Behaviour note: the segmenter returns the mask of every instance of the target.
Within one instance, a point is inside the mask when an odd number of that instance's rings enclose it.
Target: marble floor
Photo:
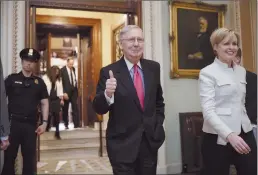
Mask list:
[[[52,160],[40,162],[39,161],[37,166],[38,168],[38,174],[112,174],[112,171],[111,166],[107,157],[90,157],[92,158],[84,159],[80,159],[60,160]]]

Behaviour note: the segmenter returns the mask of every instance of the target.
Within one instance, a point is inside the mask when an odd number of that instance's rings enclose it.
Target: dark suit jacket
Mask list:
[[[246,90],[246,106],[247,114],[253,124],[257,124],[257,74],[254,73],[249,71],[246,71],[246,83],[247,81]]]
[[[0,137],[4,137],[9,135],[10,131],[9,114],[8,112],[7,99],[5,88],[5,82],[4,82],[1,59],[0,60]]]
[[[141,59],[141,65],[143,70],[145,89],[144,110],[141,109],[140,104],[133,82],[126,64],[124,58],[121,58],[120,60],[108,66],[101,69],[99,81],[97,86],[96,95],[93,101],[93,105],[96,112],[101,115],[109,112],[109,119],[106,134],[108,155],[110,159],[119,162],[131,162],[135,160],[138,154],[143,132],[144,132],[152,149],[155,153],[163,143],[165,138],[165,134],[163,126],[164,116],[164,102],[162,88],[160,82],[160,65],[156,62],[149,60]],[[112,70],[117,82],[117,87],[114,96],[114,103],[109,107],[104,94],[106,81],[109,77],[109,70]]]
[[[61,73],[63,88],[63,93],[67,93],[69,97],[70,98],[73,91],[77,89],[73,87],[70,82],[70,78],[69,80],[70,75],[68,73],[66,66],[65,66],[61,69]],[[75,72],[75,68],[73,68],[74,75],[76,75]],[[72,77],[75,78],[77,77]]]

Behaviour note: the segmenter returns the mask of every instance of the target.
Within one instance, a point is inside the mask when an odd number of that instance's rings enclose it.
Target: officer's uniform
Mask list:
[[[5,81],[6,91],[8,98],[8,107],[10,116],[10,122],[11,126],[9,139],[11,144],[5,152],[4,165],[2,175],[11,175],[15,174],[14,165],[18,150],[20,144],[23,158],[23,175],[30,175],[35,174],[36,152],[36,140],[37,118],[38,105],[42,99],[48,99],[48,94],[46,86],[42,79],[36,76],[25,77],[22,72],[18,72],[20,73],[15,73],[8,76]],[[21,60],[22,59],[38,62],[40,55],[36,50],[27,48],[22,50],[20,53]]]

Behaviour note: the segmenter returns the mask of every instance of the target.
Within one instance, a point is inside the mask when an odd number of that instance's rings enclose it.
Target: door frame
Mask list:
[[[94,84],[94,91],[95,91],[98,80],[99,74],[99,70],[101,69],[102,65],[102,47],[101,20],[99,19],[84,18],[68,17],[53,16],[43,15],[36,15],[36,24],[42,23],[46,24],[50,24],[71,25],[76,25],[87,26],[92,28],[92,37],[93,35],[92,41],[91,54],[94,55],[94,59],[92,59],[93,70],[91,71],[92,73]],[[79,64],[79,67],[78,72],[81,72],[81,68],[83,71],[83,75],[79,74],[78,75],[78,86],[79,96],[81,96],[82,97],[80,106],[81,112],[80,111],[81,117],[81,121],[85,123],[87,120],[87,111],[86,107],[87,102],[85,97],[84,94],[86,95],[88,94],[87,90],[87,86],[86,81],[82,81],[82,85],[80,80],[84,80],[84,76],[85,78],[87,71],[86,73],[87,60],[83,58],[82,63],[84,64]],[[79,58],[79,62],[81,63],[81,58]],[[84,89],[83,91],[82,93],[82,89]]]
[[[30,46],[30,33],[31,27],[30,29],[31,19],[31,10],[29,9],[42,8],[53,8],[62,9],[81,10],[98,12],[102,12],[121,13],[128,14],[128,16],[137,16],[137,23],[141,28],[142,26],[142,0],[136,0],[114,1],[109,0],[97,1],[92,1],[72,0],[74,1],[66,0],[58,0],[58,2],[55,0],[29,0],[25,1],[25,8],[26,6],[25,13],[25,46],[28,47]],[[128,21],[132,21],[129,18]]]

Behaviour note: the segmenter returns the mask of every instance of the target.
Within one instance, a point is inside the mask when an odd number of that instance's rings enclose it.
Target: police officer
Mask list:
[[[32,72],[36,64],[40,58],[39,52],[32,48],[25,48],[20,52],[20,56],[22,60],[22,72],[12,74],[7,77],[5,81],[6,91],[8,99],[8,105],[11,128],[10,129],[10,135],[9,137],[10,145],[5,152],[4,159],[4,165],[2,175],[14,175],[15,171],[14,167],[19,145],[21,145],[21,150],[23,158],[23,168],[22,175],[31,175],[35,174],[36,160],[36,140],[37,134],[39,135],[45,132],[47,124],[49,104],[48,103],[48,94],[46,86],[42,79],[36,76],[34,76]],[[43,117],[43,123],[37,129],[37,113],[39,104],[41,104],[41,109]]]

